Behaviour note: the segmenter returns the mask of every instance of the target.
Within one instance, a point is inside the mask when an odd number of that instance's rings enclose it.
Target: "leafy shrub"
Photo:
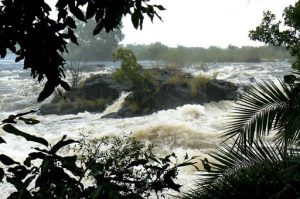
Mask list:
[[[213,76],[203,75],[199,75],[195,77],[191,79],[190,79],[189,83],[191,91],[191,94],[192,96],[196,96],[198,94],[198,90],[202,87],[203,87],[211,80],[216,78]]]
[[[175,75],[166,80],[167,85],[168,84],[172,84],[177,85],[184,84],[188,83],[189,80],[183,75]]]
[[[218,73],[214,73],[212,76],[206,75],[199,75],[195,77],[191,77],[180,74],[177,74],[172,76],[168,79],[167,79],[165,83],[169,84],[178,85],[188,84],[190,89],[191,94],[193,97],[197,96],[198,92],[198,90],[206,85],[210,80],[215,79],[216,79]]]
[[[136,110],[142,110],[146,107],[152,109],[154,100],[154,94],[156,91],[156,87],[152,77],[150,73],[144,72],[141,65],[137,63],[137,60],[133,52],[129,49],[123,48],[119,48],[113,55],[113,60],[116,61],[121,60],[121,67],[114,72],[114,77],[119,81],[127,81],[131,84],[133,91],[133,99],[137,104],[139,108]]]
[[[195,164],[191,162],[194,158],[190,159],[186,158],[183,163],[178,163],[177,156],[173,153],[162,158],[156,157],[153,153],[154,145],[148,145],[129,137],[122,139],[118,137],[105,137],[100,139],[96,139],[89,141],[84,137],[74,149],[74,151],[78,154],[81,161],[81,165],[86,168],[90,165],[86,163],[92,164],[89,175],[93,176],[98,186],[104,182],[106,182],[105,186],[109,189],[118,190],[120,198],[148,198],[153,192],[159,199],[164,195],[163,191],[167,189],[172,189],[178,192],[181,185],[174,182],[179,168],[187,165],[191,165]]]
[[[13,185],[17,189],[9,197],[10,199],[23,198],[112,198],[149,198],[153,192],[159,198],[164,195],[164,191],[170,189],[178,191],[181,185],[174,182],[178,174],[179,168],[190,165],[194,166],[194,157],[190,158],[186,157],[182,163],[178,163],[175,153],[159,158],[153,154],[153,146],[144,144],[131,138],[110,138],[106,137],[98,140],[87,141],[87,137],[77,141],[70,139],[66,139],[66,136],[52,146],[43,138],[34,136],[19,130],[10,124],[4,124],[3,130],[11,134],[25,138],[28,141],[35,142],[41,146],[35,147],[35,151],[30,153],[23,163],[15,161],[10,157],[4,154],[0,154],[0,161],[4,167],[0,167],[0,181]],[[61,155],[61,150],[66,147],[73,149],[75,155]],[[2,122],[16,122],[17,116],[12,116]],[[20,117],[18,119],[34,124],[36,120],[25,119]],[[0,144],[6,143],[0,136]]]

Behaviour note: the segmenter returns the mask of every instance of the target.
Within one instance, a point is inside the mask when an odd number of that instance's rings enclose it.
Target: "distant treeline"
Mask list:
[[[175,48],[168,47],[158,42],[148,45],[127,45],[126,47],[131,49],[136,55],[139,60],[145,60],[164,61],[177,66],[190,63],[201,62],[253,62],[268,61],[272,61],[280,59],[289,59],[291,58],[288,52],[285,48],[282,48],[271,46],[252,47],[246,46],[241,48],[234,46],[230,45],[226,48],[223,48],[212,46],[208,48],[194,47],[189,47],[179,46]]]

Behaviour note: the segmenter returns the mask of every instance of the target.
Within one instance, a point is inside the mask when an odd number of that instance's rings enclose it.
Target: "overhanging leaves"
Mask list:
[[[54,91],[57,85],[52,82],[48,81],[47,82],[44,87],[41,93],[40,93],[37,101],[40,102],[44,100],[51,95]]]
[[[104,29],[108,32],[119,26],[124,16],[132,14],[132,10],[135,10],[133,20],[135,28],[142,27],[143,17],[144,14],[148,15],[152,21],[153,16],[160,18],[156,11],[165,9],[159,5],[150,5],[149,0],[141,0],[137,1],[133,0],[125,1],[105,1],[79,0],[57,0],[55,5],[57,10],[57,21],[50,16],[51,7],[44,1],[2,1],[0,20],[0,36],[1,40],[0,53],[1,59],[7,55],[7,48],[17,56],[16,61],[24,60],[24,69],[30,69],[32,77],[40,81],[47,77],[47,82],[44,89],[39,96],[38,101],[42,101],[51,95],[55,88],[59,85],[59,80],[64,76],[63,71],[64,61],[63,54],[67,52],[67,45],[70,39],[72,42],[77,43],[76,35],[69,28],[75,29],[76,25],[74,22],[74,17],[84,22],[94,16],[97,24],[93,34],[97,34]]]
[[[236,142],[245,143],[247,140],[250,144],[256,139],[270,134],[271,130],[275,130],[283,138],[280,130],[286,127],[288,127],[295,118],[287,117],[293,113],[297,115],[299,107],[297,106],[291,106],[294,97],[292,93],[295,88],[293,88],[281,81],[279,81],[280,85],[278,86],[272,81],[261,83],[257,83],[257,87],[255,87],[242,94],[241,98],[233,109],[227,129],[223,135],[227,140],[236,136]],[[293,129],[294,132],[297,129]],[[287,139],[292,139],[291,137]]]
[[[71,139],[67,140],[65,140],[66,138],[66,136],[63,136],[63,137],[59,142],[54,145],[50,151],[50,153],[54,154],[63,147],[73,143],[79,142]]]
[[[45,146],[48,146],[48,142],[43,138],[34,136],[23,132],[19,130],[10,124],[7,124],[2,127],[4,131],[7,131],[5,132],[13,134],[19,136],[20,136],[26,139],[26,140],[36,142],[41,144]]]
[[[9,166],[7,165],[20,164],[14,161],[14,160],[7,156],[3,154],[0,154],[0,162],[4,163],[2,164]]]

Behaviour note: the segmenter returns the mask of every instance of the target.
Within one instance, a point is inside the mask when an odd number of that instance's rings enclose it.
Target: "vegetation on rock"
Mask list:
[[[113,59],[116,61],[121,61],[121,65],[119,69],[113,74],[115,78],[119,81],[125,81],[129,82],[132,88],[133,96],[127,103],[130,103],[129,108],[135,113],[142,113],[149,112],[153,110],[154,95],[156,91],[155,83],[151,75],[143,70],[141,65],[137,63],[137,60],[134,54],[130,49],[120,48],[113,55]]]

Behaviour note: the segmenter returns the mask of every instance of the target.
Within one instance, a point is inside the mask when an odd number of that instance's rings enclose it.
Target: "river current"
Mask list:
[[[110,112],[116,111],[121,105],[127,93],[123,93],[117,101],[111,105],[102,113],[93,113],[85,112],[74,115],[45,115],[47,116],[36,115],[30,116],[42,121],[38,124],[33,126],[25,125],[20,122],[14,126],[20,129],[31,134],[42,137],[53,143],[59,140],[64,135],[76,139],[81,138],[81,133],[91,139],[106,136],[130,135],[139,139],[155,145],[161,155],[174,152],[182,159],[187,152],[190,156],[199,155],[203,158],[216,149],[220,144],[220,135],[223,131],[227,121],[230,109],[235,103],[231,101],[224,101],[208,103],[203,105],[195,104],[189,104],[172,109],[160,111],[147,116],[121,119],[101,119],[101,116]],[[0,60],[0,103],[1,121],[10,115],[31,110],[37,109],[42,105],[36,102],[37,97],[42,88],[43,84],[36,83],[30,76],[30,71],[23,70],[23,63],[14,63],[14,56],[9,56],[5,59]],[[278,77],[281,77],[291,71],[290,64],[285,61],[280,61],[276,62],[248,63],[208,63],[205,67],[197,65],[190,65],[182,69],[195,75],[207,75],[214,76],[218,79],[224,79],[240,85],[254,84],[254,80],[263,81],[270,79],[276,81]],[[23,138],[7,134],[1,128],[0,135],[6,140],[7,144],[1,144],[0,149],[0,154],[4,153],[20,161],[22,161],[35,145],[34,143],[24,142]],[[193,179],[197,179],[194,168],[186,168],[181,171],[178,179],[180,184],[184,184],[183,191],[192,186]],[[85,72],[83,75],[87,77],[92,73],[110,73],[115,70],[118,64],[107,62],[104,67],[100,67],[96,70]],[[6,198],[13,188],[7,185],[0,183],[0,198]],[[44,103],[50,102],[51,98],[48,98]],[[149,66],[149,62],[145,62]]]

